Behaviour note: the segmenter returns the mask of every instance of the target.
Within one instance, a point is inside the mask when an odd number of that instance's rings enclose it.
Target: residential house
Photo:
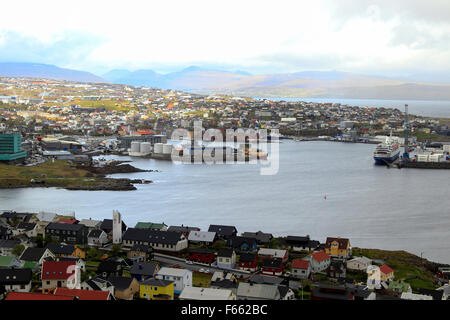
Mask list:
[[[246,253],[242,253],[239,257],[239,259],[238,266],[240,270],[255,272],[258,268],[258,257],[256,254]]]
[[[156,275],[156,279],[172,281],[174,282],[174,291],[176,294],[180,294],[186,286],[192,286],[192,271],[185,269],[162,267]]]
[[[47,248],[58,257],[74,257],[78,258],[85,259],[85,251],[78,247],[73,245],[57,244],[50,243],[45,247]]]
[[[112,275],[117,276],[121,276],[123,272],[123,268],[122,263],[112,258],[110,258],[105,260],[101,261],[97,268],[97,274],[103,278],[103,279],[107,279],[108,278]]]
[[[0,255],[0,268],[21,268],[22,266],[21,262],[14,256],[6,256]]]
[[[352,254],[352,252],[349,239],[345,238],[339,238],[329,237],[326,239],[325,246],[325,252],[332,257],[348,259]]]
[[[282,285],[278,285],[278,290],[280,294],[280,300],[296,300],[294,291],[289,288],[289,286]]]
[[[447,300],[444,296],[444,291],[442,290],[434,290],[422,288],[418,288],[417,290],[419,294],[431,296],[433,299],[434,300]]]
[[[24,267],[29,267],[32,269],[42,266],[43,262],[46,260],[54,260],[55,256],[48,248],[33,248],[29,247],[24,250],[19,260],[22,262]]]
[[[45,234],[50,236],[54,240],[59,242],[63,242],[69,244],[79,244],[83,245],[88,243],[87,242],[88,229],[85,225],[77,224],[55,223],[51,223],[47,225],[45,230]]]
[[[138,222],[135,226],[134,228],[139,229],[144,229],[156,231],[168,231],[168,227],[164,222],[162,223],[144,222]]]
[[[102,223],[103,222],[99,220],[87,219],[83,219],[78,223],[84,225],[88,228],[89,231],[97,229],[100,229]]]
[[[2,240],[8,240],[12,239],[13,235],[13,231],[8,227],[4,226],[0,226],[0,242],[2,242]]]
[[[443,286],[438,288],[439,289],[435,289],[438,291],[442,291],[443,293],[442,300],[450,300],[450,284],[447,284]]]
[[[163,251],[178,252],[183,250],[188,247],[188,241],[184,235],[180,233],[176,232],[163,231],[159,231],[144,229],[128,228],[123,237],[123,246],[125,247],[132,248],[136,244],[141,244],[150,245],[153,249]]]
[[[106,244],[108,243],[108,236],[103,230],[99,229],[94,229],[89,232],[87,237],[88,245],[91,247],[102,247]]]
[[[236,278],[231,278],[233,279],[218,279],[214,281],[211,281],[209,285],[210,288],[223,289],[227,289],[232,291],[234,295],[237,295],[238,282],[237,282]]]
[[[33,238],[37,236],[37,224],[35,223],[20,222],[17,226],[17,227],[13,229],[13,235],[16,236],[24,234],[25,235],[30,238]]]
[[[301,252],[304,251],[312,251],[316,250],[319,246],[320,242],[315,240],[311,240],[309,235],[305,236],[287,236],[284,240],[284,241],[289,248],[293,251]]]
[[[237,235],[237,231],[236,227],[232,226],[218,225],[210,225],[208,231],[209,232],[215,232],[217,237],[222,240],[227,240],[231,238],[232,237]]]
[[[23,269],[11,268],[0,268],[0,287],[4,287],[5,291],[8,292],[14,291],[17,292],[29,292],[31,289],[32,274],[32,270],[27,268]]]
[[[229,238],[227,242],[227,246],[236,250],[244,252],[253,252],[257,250],[258,249],[258,245],[256,239],[236,236],[233,236]]]
[[[139,295],[141,299],[154,300],[174,300],[174,283],[173,281],[151,278],[139,283],[140,285]]]
[[[219,268],[226,269],[234,269],[236,265],[236,254],[234,250],[230,248],[223,248],[218,251],[217,258],[217,265]]]
[[[235,277],[234,273],[225,271],[221,270],[223,271],[215,271],[212,276],[211,278],[211,282],[215,282],[223,280],[235,281],[236,279],[236,275]]]
[[[190,233],[194,231],[200,231],[200,228],[196,227],[191,227],[185,226],[181,225],[183,226],[171,226],[166,230],[172,232],[176,232],[183,233],[186,238],[188,238]]]
[[[311,271],[314,273],[322,272],[326,270],[330,265],[331,261],[331,257],[323,251],[316,251],[318,252],[313,252],[310,256]]]
[[[203,231],[191,231],[189,234],[188,238],[189,242],[202,244],[209,245],[213,244],[215,242],[216,238],[216,234],[215,232]]]
[[[258,257],[263,260],[278,260],[284,263],[288,260],[288,251],[286,250],[275,249],[265,248],[261,248],[258,252]]]
[[[45,228],[51,223],[48,221],[37,221],[36,224],[36,236],[41,236],[43,239],[45,236]]]
[[[264,245],[269,244],[273,237],[273,235],[269,233],[263,233],[262,231],[258,231],[256,232],[244,232],[242,235],[242,237],[251,238],[255,239],[259,245]]]
[[[284,265],[282,261],[280,260],[273,260],[265,259],[263,260],[262,269],[262,273],[263,275],[274,276],[281,276],[284,270]]]
[[[236,297],[232,290],[226,289],[211,288],[195,287],[185,287],[181,293],[179,297],[180,300],[199,300],[197,301],[206,300],[236,300]]]
[[[12,250],[15,246],[20,244],[20,241],[16,240],[0,240],[0,254],[3,255],[12,255]]]
[[[136,261],[140,262],[144,262],[149,261],[153,259],[153,249],[151,246],[147,245],[136,244],[132,246],[132,248],[127,252],[127,256],[129,259],[133,259]]]
[[[332,278],[341,279],[345,279],[346,277],[346,268],[343,262],[339,260],[338,260],[331,261],[331,262],[327,272],[328,276]]]
[[[103,301],[112,300],[112,294],[108,291],[102,291],[86,290],[78,289],[60,288],[56,288],[54,292],[54,295],[65,296],[76,298],[77,300],[84,301]]]
[[[309,260],[295,259],[292,261],[292,265],[291,268],[292,272],[291,273],[293,277],[300,279],[308,279],[310,275],[311,271],[311,265]]]
[[[116,299],[127,300],[133,300],[135,296],[139,294],[139,290],[140,286],[138,281],[135,278],[118,276],[110,275],[107,280],[111,283],[114,288],[114,296]]]
[[[385,281],[386,282],[390,281],[394,279],[394,270],[390,268],[390,267],[385,264],[381,266],[380,265],[379,269],[381,273],[381,281]]]
[[[280,300],[281,298],[279,290],[277,285],[252,283],[240,282],[238,286],[237,293],[237,300]]]
[[[204,248],[195,248],[193,249],[189,249],[188,254],[188,260],[191,261],[199,263],[210,265],[216,260],[216,255],[214,251]]]
[[[79,289],[81,284],[81,271],[77,265],[75,261],[44,261],[42,265],[41,277],[42,281],[42,293],[48,293],[52,292],[57,288],[65,287],[68,288]]]
[[[139,262],[135,262],[137,263],[134,263],[130,270],[130,275],[140,282],[154,277],[160,269],[159,265],[155,263]]]
[[[372,266],[372,260],[366,257],[362,256],[363,257],[356,257],[352,259],[347,261],[347,268],[348,270],[359,271],[364,271],[364,273],[371,264]]]
[[[106,291],[110,292],[113,297],[114,293],[114,288],[112,284],[107,280],[99,276],[94,276],[96,277],[89,278],[89,279],[82,282],[80,287],[83,290]]]

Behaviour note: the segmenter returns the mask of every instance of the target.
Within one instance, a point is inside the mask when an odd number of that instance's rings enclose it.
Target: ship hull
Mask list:
[[[384,165],[389,164],[395,161],[399,158],[400,153],[397,153],[397,154],[390,157],[380,157],[374,156],[375,164],[380,165]]]

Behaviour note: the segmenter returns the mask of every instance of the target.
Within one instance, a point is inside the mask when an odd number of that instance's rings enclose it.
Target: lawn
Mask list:
[[[212,275],[198,272],[194,272],[193,275],[193,286],[196,287],[209,287],[209,284],[211,280]]]

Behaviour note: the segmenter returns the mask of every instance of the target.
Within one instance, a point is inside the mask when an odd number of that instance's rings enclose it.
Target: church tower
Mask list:
[[[117,210],[113,210],[113,244],[121,244],[122,242],[122,220],[121,215]]]

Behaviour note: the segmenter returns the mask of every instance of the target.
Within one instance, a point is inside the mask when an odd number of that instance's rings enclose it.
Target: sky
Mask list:
[[[450,81],[450,22],[450,1],[446,0],[325,0],[303,1],[229,0],[225,1],[205,0],[177,1],[173,0],[149,1],[79,0],[75,2],[43,0],[39,1],[14,0],[2,3],[2,17],[0,21],[0,62],[38,62],[93,72],[100,75],[112,69],[151,69],[163,73],[176,71],[191,65],[234,71],[241,70],[253,73],[281,73],[311,70],[333,70],[393,77],[416,77]]]

